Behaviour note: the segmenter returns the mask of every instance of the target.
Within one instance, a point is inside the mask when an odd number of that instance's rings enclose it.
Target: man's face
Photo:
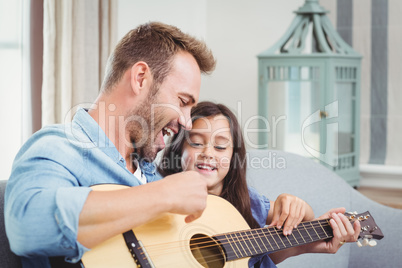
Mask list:
[[[172,68],[168,75],[160,86],[156,94],[152,95],[155,89],[150,88],[149,98],[139,107],[134,110],[131,114],[143,118],[148,128],[138,129],[138,125],[129,127],[131,142],[135,143],[139,156],[148,161],[153,161],[159,151],[165,147],[163,135],[169,135],[169,132],[176,134],[181,126],[191,130],[191,108],[198,102],[201,79],[201,74],[197,63],[191,54],[184,52],[180,52],[175,57],[172,64]]]

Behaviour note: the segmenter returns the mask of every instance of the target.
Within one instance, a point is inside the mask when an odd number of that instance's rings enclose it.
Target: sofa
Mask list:
[[[402,267],[402,256],[401,252],[402,244],[402,210],[395,209],[381,205],[367,198],[348,185],[345,181],[333,172],[312,160],[298,155],[278,151],[258,150],[248,150],[248,168],[247,173],[248,183],[273,201],[281,193],[289,193],[300,197],[309,203],[317,216],[321,215],[331,208],[344,207],[348,210],[362,212],[369,210],[385,236],[376,247],[359,247],[354,243],[345,244],[336,254],[306,254],[290,258],[279,264],[278,268],[296,267],[300,268],[321,267],[329,268],[350,267]],[[12,268],[21,267],[20,259],[11,252],[4,228],[4,217],[0,221],[0,268]],[[0,181],[0,202],[1,214],[3,214],[3,200],[6,181]]]
[[[16,255],[12,253],[10,249],[8,240],[5,232],[4,219],[4,193],[7,181],[5,180],[0,180],[0,205],[1,215],[2,215],[0,219],[0,267],[3,268],[17,268],[22,267],[20,260]]]
[[[360,213],[369,211],[385,237],[378,241],[376,247],[359,247],[354,243],[349,243],[342,246],[336,254],[306,254],[289,258],[278,265],[279,268],[285,268],[296,267],[300,268],[321,267],[329,268],[350,267],[402,267],[402,210],[384,206],[364,196],[350,186],[340,177],[329,169],[310,159],[295,154],[278,151],[258,150],[248,151],[248,168],[247,173],[248,183],[270,199],[275,200],[280,193],[287,193],[295,195],[303,199],[311,205],[316,216],[320,216],[332,208],[345,207],[347,211],[356,211]]]

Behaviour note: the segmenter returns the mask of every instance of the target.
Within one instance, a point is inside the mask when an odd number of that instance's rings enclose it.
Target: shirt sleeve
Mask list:
[[[270,202],[268,198],[258,193],[257,190],[251,187],[248,187],[250,198],[251,208],[252,214],[260,226],[261,228],[265,226],[269,211],[270,207]],[[270,268],[275,268],[276,266],[269,257],[268,254],[262,254],[257,256],[250,258],[249,263],[249,267]]]
[[[79,216],[91,188],[82,186],[76,177],[85,176],[81,169],[83,159],[78,155],[69,155],[69,160],[60,160],[67,154],[72,153],[66,149],[60,151],[44,144],[40,141],[38,145],[23,149],[17,156],[14,163],[13,170],[7,185],[5,196],[5,220],[6,230],[12,251],[18,255],[30,258],[34,256],[66,256],[66,260],[73,262],[80,260],[82,256],[88,249],[79,243],[77,239]],[[76,163],[81,161],[80,166]]]
[[[251,208],[252,214],[256,221],[259,223],[260,227],[264,227],[266,225],[266,221],[268,216],[268,214],[270,207],[270,202],[268,198],[263,195],[259,194],[256,189],[252,188],[253,187],[248,187],[249,191]]]

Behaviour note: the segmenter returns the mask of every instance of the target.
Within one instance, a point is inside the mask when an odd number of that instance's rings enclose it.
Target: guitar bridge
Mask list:
[[[154,264],[153,264],[151,259],[149,255],[146,250],[146,249],[143,245],[141,241],[139,240],[138,242],[144,254],[146,259],[148,260],[148,264],[149,264],[151,268],[155,268]]]
[[[129,249],[130,253],[133,258],[135,263],[136,263],[138,268],[155,268],[148,254],[140,241],[138,241],[133,231],[131,230],[124,233],[123,234],[128,250]]]

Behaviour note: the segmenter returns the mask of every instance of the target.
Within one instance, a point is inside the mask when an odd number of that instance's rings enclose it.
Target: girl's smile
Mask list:
[[[197,163],[196,162],[195,167],[198,169],[200,173],[204,173],[205,172],[207,173],[217,171],[217,169],[216,165],[208,164],[210,163],[206,163],[200,162],[202,163]]]
[[[218,115],[214,116],[200,118],[194,121],[192,130],[187,133],[183,146],[182,159],[181,159],[183,170],[194,170],[206,176],[208,183],[208,191],[212,194],[218,195],[222,192],[223,180],[228,173],[233,151],[233,143],[228,119],[222,115]]]

